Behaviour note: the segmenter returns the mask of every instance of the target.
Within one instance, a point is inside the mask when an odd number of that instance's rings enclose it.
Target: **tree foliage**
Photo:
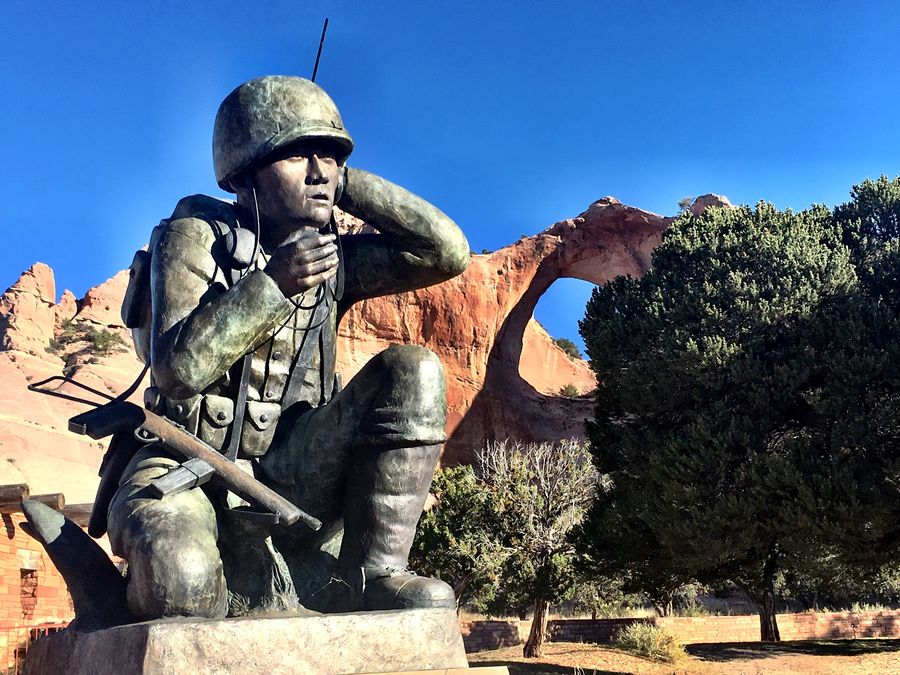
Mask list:
[[[567,338],[555,338],[554,343],[570,358],[576,360],[581,360],[583,357],[577,345],[571,340]]]
[[[418,569],[449,582],[474,609],[493,615],[515,613],[523,617],[530,607],[534,609],[532,632],[525,647],[526,656],[539,656],[543,640],[549,603],[570,593],[574,584],[573,547],[567,535],[581,519],[594,494],[597,478],[585,446],[573,440],[556,443],[519,444],[494,442],[478,453],[474,467],[442,468],[432,485],[437,502],[421,519],[411,560]]]
[[[507,555],[501,543],[493,536],[497,526],[497,515],[490,495],[478,481],[472,466],[444,467],[436,473],[430,490],[436,499],[436,505],[424,513],[419,522],[410,560],[411,564],[419,573],[440,578],[452,586],[455,592],[458,606],[479,600],[490,593],[498,578],[499,570]]]
[[[560,388],[559,392],[558,392],[560,396],[572,398],[580,395],[580,392],[576,385],[569,383]]]
[[[874,566],[897,553],[897,440],[900,436],[900,344],[897,318],[896,241],[900,183],[884,179],[854,187],[853,201],[834,212],[818,205],[802,212],[779,211],[767,203],[733,209],[711,208],[698,217],[686,212],[669,228],[653,257],[653,269],[640,279],[621,277],[594,291],[580,326],[598,382],[595,419],[588,428],[595,464],[612,479],[609,489],[600,492],[577,538],[589,564],[606,573],[625,573],[628,584],[663,597],[691,578],[710,583],[730,578],[760,604],[762,637],[776,640],[774,582],[781,570],[798,568],[812,558],[832,555]]]

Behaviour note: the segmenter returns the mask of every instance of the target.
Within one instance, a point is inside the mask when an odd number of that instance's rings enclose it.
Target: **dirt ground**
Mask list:
[[[523,659],[520,646],[469,654],[470,666],[491,665],[507,665],[511,675],[751,675],[799,674],[806,675],[900,675],[900,639],[867,639],[863,640],[803,641],[770,644],[744,643],[690,645],[686,647],[688,655],[675,664],[657,663],[608,647],[584,643],[547,643],[542,659]]]

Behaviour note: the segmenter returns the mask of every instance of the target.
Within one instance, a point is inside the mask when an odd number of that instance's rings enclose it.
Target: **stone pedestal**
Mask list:
[[[467,664],[456,613],[451,609],[422,609],[414,610],[304,616],[277,616],[226,619],[222,620],[176,619],[140,623],[81,634],[65,631],[39,639],[29,648],[24,675],[52,675],[215,674],[238,673],[242,675],[288,673],[308,674],[381,673],[466,668]]]

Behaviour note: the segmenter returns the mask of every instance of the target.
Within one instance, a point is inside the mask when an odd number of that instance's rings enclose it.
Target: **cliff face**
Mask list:
[[[66,372],[99,391],[112,395],[126,388],[140,372],[140,365],[130,347],[130,335],[118,321],[118,309],[128,275],[123,273],[93,289],[79,302],[69,290],[55,303],[55,285],[52,269],[37,262],[0,299],[0,380],[4,383],[0,394],[0,484],[29,483],[32,493],[64,492],[67,503],[85,503],[93,500],[99,466],[106,444],[67,431],[67,419],[84,410],[84,406],[73,402],[29,392],[26,386]],[[48,386],[60,392],[95,400],[97,396],[55,381]]]
[[[346,383],[371,356],[393,343],[420,344],[435,351],[445,366],[448,389],[448,440],[443,462],[466,462],[487,439],[502,438],[541,440],[583,435],[583,419],[591,415],[591,397],[558,397],[559,389],[570,383],[585,395],[596,386],[587,362],[568,358],[531,316],[537,301],[557,278],[572,277],[599,284],[619,274],[640,275],[649,265],[650,253],[670,220],[605,198],[592,205],[586,212],[490,254],[475,255],[468,270],[456,279],[427,289],[361,303],[348,312],[339,329],[339,368]],[[26,385],[64,372],[111,396],[127,388],[143,366],[133,355],[129,332],[120,324],[119,307],[128,279],[124,271],[91,290],[79,301],[67,290],[56,303],[53,270],[38,262],[0,297],[0,401],[0,484],[28,482],[34,493],[63,491],[70,503],[92,501],[104,444],[67,432],[67,419],[85,408],[81,404],[27,392]],[[344,230],[358,232],[366,226],[348,217],[338,218]],[[62,385],[60,392],[86,396],[69,385]]]

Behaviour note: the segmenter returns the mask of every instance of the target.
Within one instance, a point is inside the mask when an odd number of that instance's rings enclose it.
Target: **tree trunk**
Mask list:
[[[776,617],[774,583],[763,590],[761,601],[758,603],[759,609],[761,636],[761,641],[766,642],[778,642],[781,640]]]
[[[543,598],[539,598],[535,601],[534,610],[534,615],[529,635],[523,650],[523,656],[527,658],[540,658],[545,637],[548,617],[548,601]]]
[[[761,642],[777,642],[781,640],[777,624],[776,613],[775,578],[777,564],[773,555],[766,561],[763,572],[763,588],[757,602],[759,609],[761,636]]]

